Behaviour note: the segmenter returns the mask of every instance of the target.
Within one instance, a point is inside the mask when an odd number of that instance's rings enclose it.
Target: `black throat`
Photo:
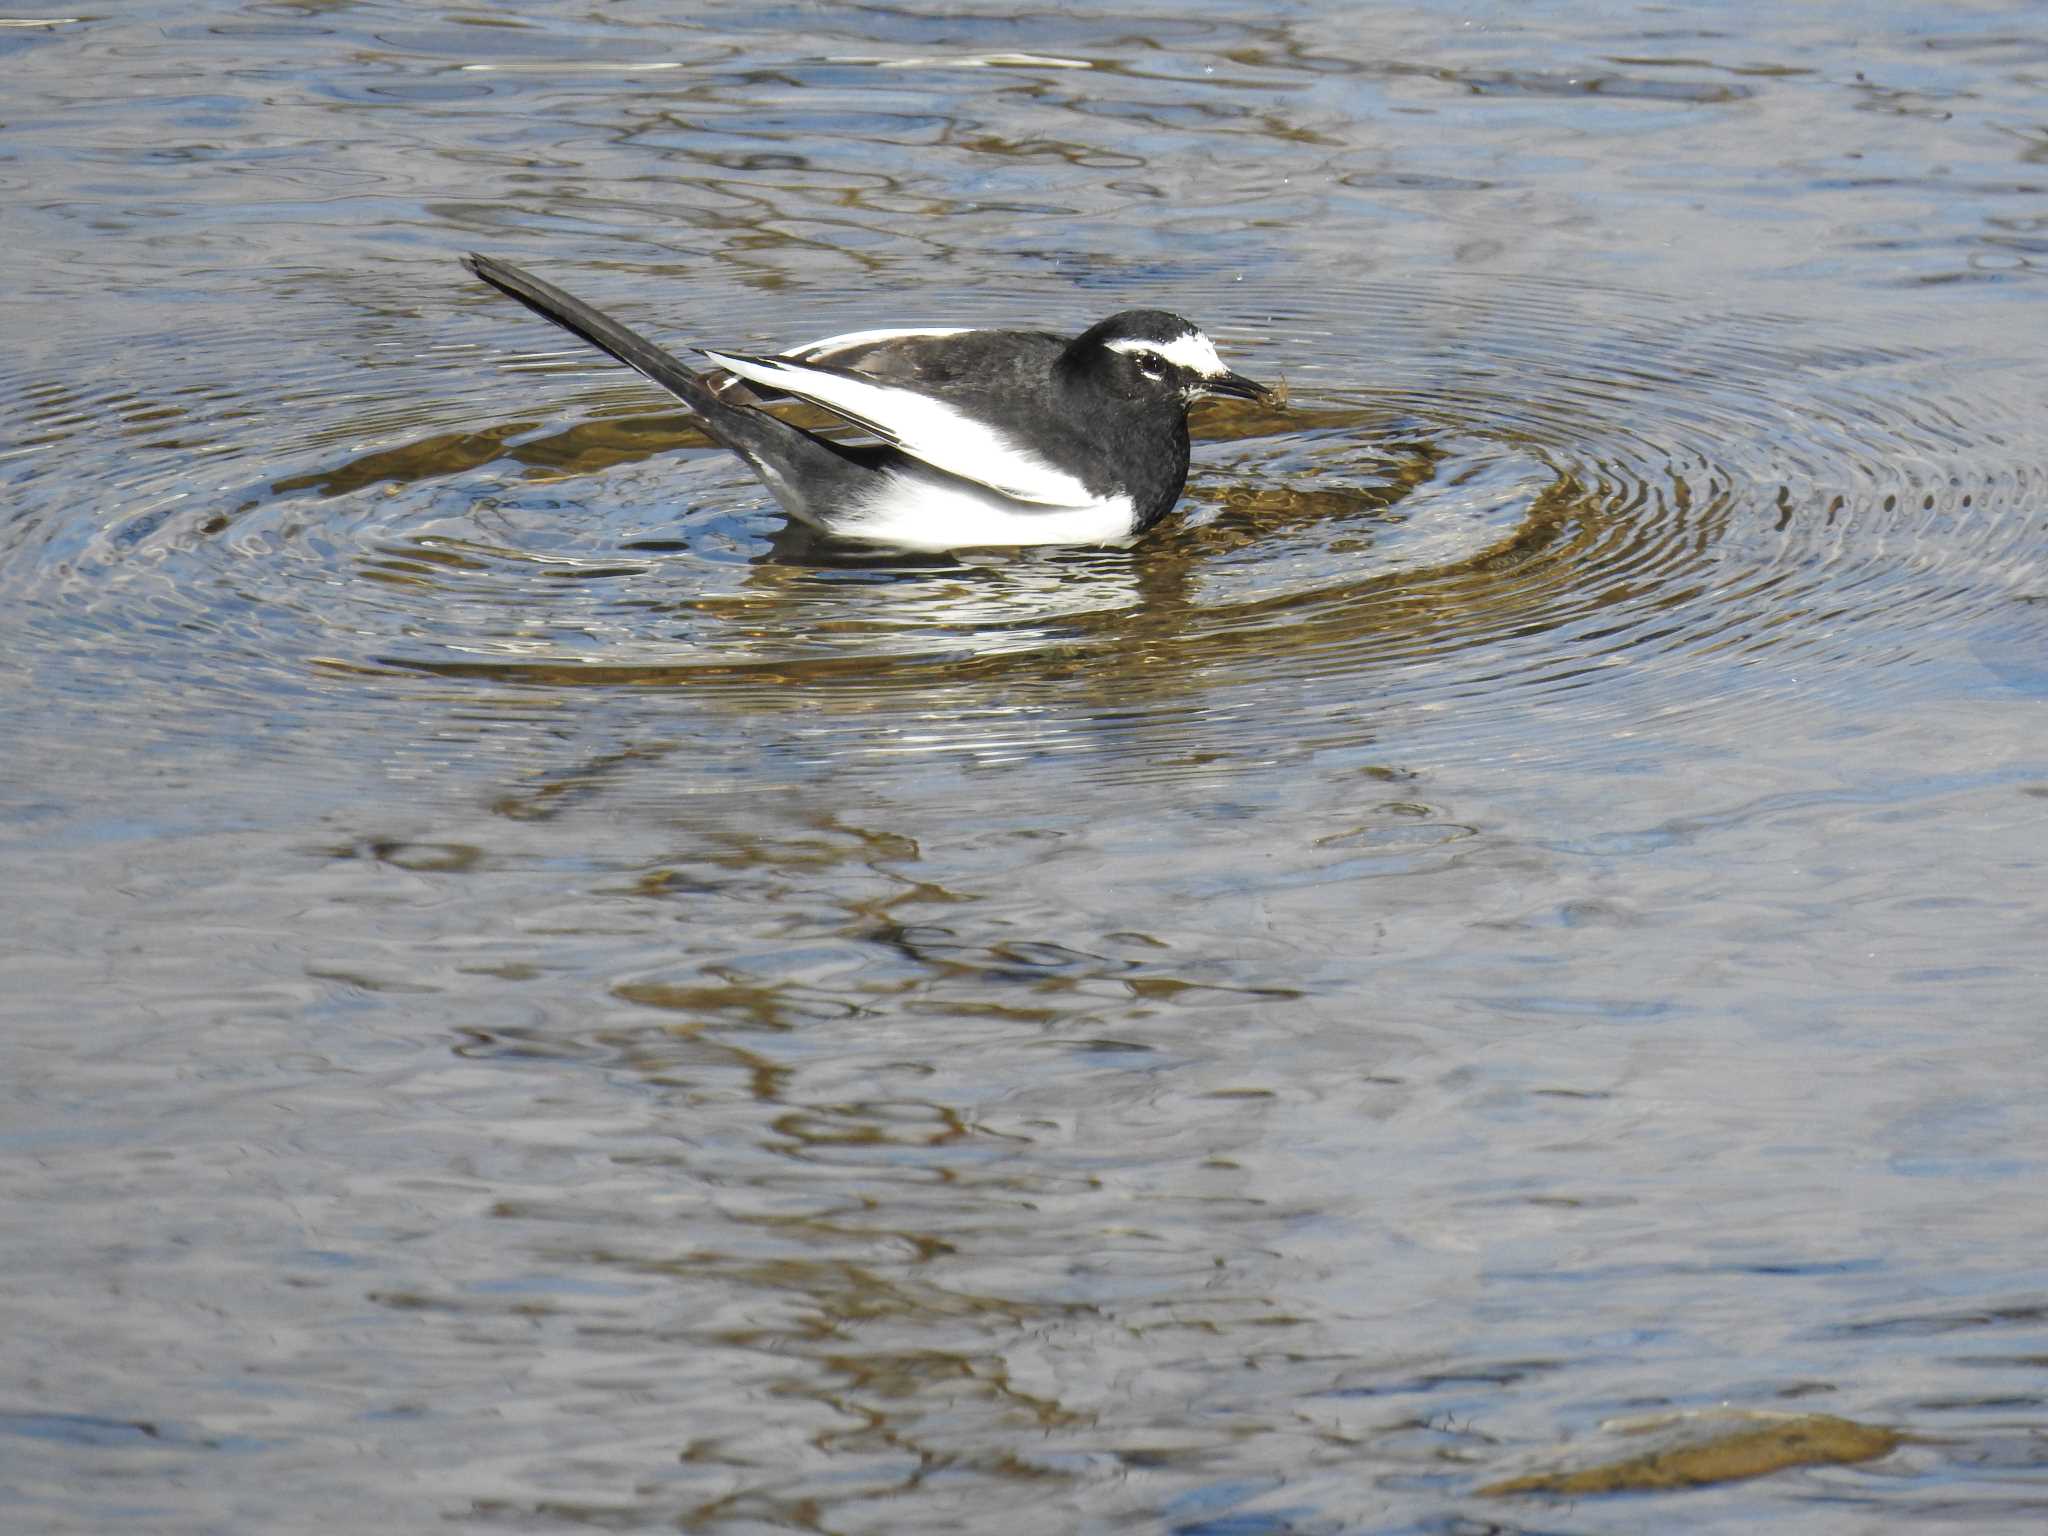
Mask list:
[[[1184,487],[1191,461],[1186,402],[1175,388],[1162,389],[1136,377],[1125,359],[1104,346],[1091,331],[1067,346],[1053,367],[1054,396],[1062,422],[1062,440],[1049,455],[1098,495],[1129,495],[1134,505],[1133,533],[1148,529],[1175,506]]]

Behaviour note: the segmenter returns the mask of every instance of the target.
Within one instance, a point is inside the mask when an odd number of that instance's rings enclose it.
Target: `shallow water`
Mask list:
[[[2048,1141],[2040,1044],[2048,994],[2048,51],[2037,7],[1176,7],[957,16],[874,8],[140,4],[1,29],[0,187],[17,279],[0,299],[0,811],[6,825],[0,1523],[23,1531],[418,1530],[1477,1532],[2036,1530],[2048,1516]],[[1244,372],[1288,383],[1286,411],[1206,407],[1183,511],[1131,549],[854,558],[792,542],[758,483],[652,391],[465,276],[462,249],[514,258],[677,344],[775,344],[902,320],[1079,324],[1137,302],[1194,314]],[[1717,1409],[1828,1414],[1905,1436],[1882,1458],[1677,1491],[1551,1501],[1481,1488],[1616,1455],[1609,1421]]]

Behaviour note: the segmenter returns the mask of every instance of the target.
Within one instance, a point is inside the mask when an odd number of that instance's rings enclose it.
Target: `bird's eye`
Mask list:
[[[1164,377],[1166,367],[1164,359],[1157,353],[1149,351],[1138,351],[1131,354],[1138,369],[1145,377],[1152,379],[1160,379]]]

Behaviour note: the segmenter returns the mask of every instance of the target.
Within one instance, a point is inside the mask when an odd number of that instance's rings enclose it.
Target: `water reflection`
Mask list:
[[[2039,1525],[2038,1114],[2042,371],[2034,337],[2041,47],[2009,13],[1813,8],[1727,25],[1565,6],[1473,26],[1381,7],[986,15],[886,7],[406,13],[326,3],[122,13],[0,31],[13,71],[9,235],[24,256],[0,374],[0,716],[9,1146],[6,1439],[20,1521],[72,1530],[460,1521],[529,1530],[1454,1529],[1661,1529]],[[1066,325],[1166,295],[1291,396],[1287,411],[1205,411],[1186,505],[1135,548],[906,558],[807,542],[660,398],[471,292],[449,257],[479,243],[545,262],[660,337],[759,344],[907,319]],[[1903,1438],[1868,1465],[1796,1458],[1752,1483],[1544,1510],[1478,1496],[1515,1474],[1603,1462],[1600,1425],[1727,1404]]]

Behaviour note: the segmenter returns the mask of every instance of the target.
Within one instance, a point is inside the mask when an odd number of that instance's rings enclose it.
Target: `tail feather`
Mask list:
[[[825,528],[836,511],[859,504],[899,455],[880,447],[846,447],[743,404],[722,400],[709,382],[654,343],[572,295],[508,263],[473,252],[462,259],[467,270],[546,319],[575,334],[680,398],[699,418],[712,437],[741,456],[761,477],[785,510],[798,519]]]
[[[463,258],[463,265],[473,274],[545,318],[575,334],[682,399],[701,414],[718,408],[718,402],[700,377],[672,355],[628,327],[560,289],[508,263],[473,252]]]

